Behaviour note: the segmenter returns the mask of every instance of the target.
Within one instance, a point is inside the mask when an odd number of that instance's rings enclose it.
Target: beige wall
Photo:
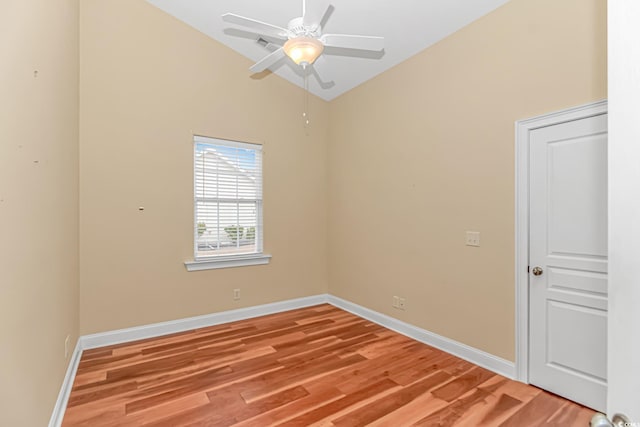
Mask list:
[[[328,104],[311,96],[310,111],[314,125],[306,137],[301,119],[304,91],[272,74],[260,79],[249,78],[250,61],[142,0],[84,0],[81,4],[81,68],[80,172],[81,330],[84,334],[210,313],[322,293],[327,291],[326,140],[328,125]],[[192,133],[264,144],[265,252],[274,255],[270,265],[187,273],[182,262],[193,257]],[[237,302],[232,301],[232,288],[241,288],[242,299]]]
[[[65,359],[64,340],[70,334],[70,351],[76,344],[78,333],[78,11],[78,0],[22,0],[2,2],[0,16],[0,425],[15,427],[45,426],[49,420],[69,359]]]
[[[336,295],[509,360],[514,359],[514,121],[606,97],[606,2],[602,0],[514,0],[432,47],[332,102],[329,142],[329,291]],[[464,246],[465,230],[481,231],[481,248]],[[391,307],[393,295],[407,298],[407,311],[397,311]]]

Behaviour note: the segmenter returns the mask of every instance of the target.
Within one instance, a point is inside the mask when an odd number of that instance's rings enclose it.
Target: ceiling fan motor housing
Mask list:
[[[289,39],[301,36],[313,38],[319,38],[322,34],[320,25],[313,27],[305,26],[302,17],[298,17],[291,20],[288,24],[288,29],[290,33]]]

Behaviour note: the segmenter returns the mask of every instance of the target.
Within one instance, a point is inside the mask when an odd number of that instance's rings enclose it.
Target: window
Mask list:
[[[194,208],[195,212],[194,231],[194,262],[186,263],[189,270],[195,270],[267,263],[270,257],[262,254],[263,247],[262,210],[262,145],[195,136],[194,141]]]

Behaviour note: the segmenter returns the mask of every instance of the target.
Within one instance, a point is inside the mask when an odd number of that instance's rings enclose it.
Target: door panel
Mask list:
[[[606,346],[597,340],[606,333],[606,311],[591,308],[581,305],[550,300],[548,304],[548,324],[549,328],[548,333],[548,363],[557,366],[570,370],[579,375],[583,375],[602,383],[606,383]],[[586,353],[590,357],[583,357]],[[579,328],[573,327],[580,324]]]
[[[543,274],[536,276],[531,273],[529,282],[530,308],[529,378],[531,383],[598,410],[606,408],[607,294],[607,114],[532,130],[530,136],[530,267],[542,267]]]
[[[607,254],[607,172],[606,165],[607,153],[606,134],[578,136],[567,140],[547,141],[547,180],[548,188],[549,254],[566,254],[606,258]],[[566,124],[561,126],[571,126]]]
[[[606,303],[607,287],[607,275],[603,273],[592,272],[588,271],[581,272],[579,271],[552,267],[548,269],[549,275],[548,282],[550,290],[567,291],[572,291],[578,293],[587,293],[591,295],[603,296]]]

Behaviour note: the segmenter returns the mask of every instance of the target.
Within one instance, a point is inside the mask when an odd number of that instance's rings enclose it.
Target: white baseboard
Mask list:
[[[325,303],[327,302],[327,294],[318,295],[256,306],[220,312],[211,314],[135,327],[87,335],[81,337],[82,349],[89,349],[166,335],[211,326],[242,320]]]
[[[321,304],[328,303],[411,338],[449,353],[511,379],[515,378],[515,363],[506,360],[391,317],[329,294],[322,294],[313,296],[194,317],[82,336],[79,338],[71,359],[49,423],[49,427],[60,427],[78,366],[83,350],[161,336],[179,332],[247,319]]]
[[[332,295],[328,295],[328,302],[337,307],[416,340],[449,353],[508,378],[515,379],[516,370],[513,362],[503,359],[478,349],[420,328],[378,312],[369,309],[338,297]]]
[[[68,367],[64,377],[62,385],[56,401],[52,415],[49,422],[49,427],[60,427],[62,423],[66,408],[80,360],[82,354],[82,350],[80,338],[79,338],[70,359]]]

